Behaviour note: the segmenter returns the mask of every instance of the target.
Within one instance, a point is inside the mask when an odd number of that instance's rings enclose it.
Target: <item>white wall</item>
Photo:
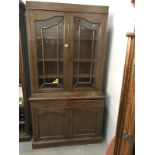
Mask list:
[[[106,104],[105,109],[106,107],[106,116],[105,133],[106,133],[104,137],[106,142],[109,143],[112,138],[115,134],[117,119],[119,104],[120,95],[122,82],[123,72],[125,59],[126,49],[127,43],[126,32],[133,31],[134,10],[131,4],[130,0],[102,0],[104,1],[98,0],[93,0],[95,1],[87,0],[39,0],[41,1],[45,1],[67,3],[79,4],[100,5],[108,5],[109,7],[109,13],[107,39],[107,48],[106,50],[108,54],[109,59],[107,75],[107,80],[106,93],[107,97]],[[23,0],[24,3],[27,0]]]

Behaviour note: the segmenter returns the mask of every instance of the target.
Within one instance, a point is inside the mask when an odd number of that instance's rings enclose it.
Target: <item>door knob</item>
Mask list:
[[[68,47],[68,44],[64,44],[64,47]]]

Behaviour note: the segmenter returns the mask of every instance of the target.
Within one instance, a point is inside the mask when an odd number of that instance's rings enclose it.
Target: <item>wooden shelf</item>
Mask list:
[[[59,61],[55,58],[45,58],[45,61],[48,62],[56,62]],[[38,61],[41,62],[44,60],[41,58],[39,58]],[[63,59],[59,59],[60,62],[63,62]]]
[[[79,62],[92,62],[90,61],[95,62],[97,61],[95,60],[92,61],[91,59],[79,59]],[[78,59],[74,59],[73,62],[78,62]]]
[[[85,37],[81,37],[80,40],[85,41],[92,41],[92,38],[87,37],[89,38]],[[54,38],[50,37],[47,37],[47,36],[43,38],[45,41],[45,39],[48,40],[57,40],[57,38],[52,37]],[[42,36],[36,36],[36,39],[43,39],[40,37]],[[74,38],[74,41],[78,41],[78,38]],[[58,40],[63,40],[63,38],[59,38]],[[96,41],[98,41],[98,39],[93,40]]]
[[[55,74],[51,74],[53,75],[46,75],[45,78],[58,78],[58,76]],[[43,75],[39,75],[39,79],[43,79]],[[60,78],[63,78],[63,75],[59,75],[59,79]]]
[[[90,74],[89,76],[89,74],[79,74],[79,78],[90,78]],[[77,78],[77,75],[73,75],[73,78]],[[93,79],[94,77],[95,76],[91,76]]]
[[[92,43],[92,39],[90,38],[80,38],[80,41],[91,41]],[[79,40],[75,38],[74,41],[79,41]],[[97,41],[99,40],[95,40],[93,41]]]
[[[43,39],[47,39],[52,40],[50,39],[55,40],[56,40],[58,39],[50,36],[47,36],[43,38]],[[42,39],[41,37],[42,36],[36,36],[37,39]],[[63,38],[59,38],[59,40],[63,40]]]
[[[55,58],[45,58],[45,61],[48,62],[57,62],[58,60]],[[92,61],[91,59],[80,59],[79,62],[92,62],[90,61],[95,62],[97,61],[95,60]],[[38,62],[42,62],[43,60],[44,59],[40,58],[39,57]],[[73,59],[73,62],[78,62],[78,59]],[[59,59],[59,63],[60,62],[63,62],[63,59]]]

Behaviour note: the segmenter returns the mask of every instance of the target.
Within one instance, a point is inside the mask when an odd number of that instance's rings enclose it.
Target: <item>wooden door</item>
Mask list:
[[[66,101],[58,101],[60,100],[54,101],[52,100],[48,101],[44,100],[42,101],[36,101],[32,102],[32,120],[34,128],[33,135],[33,140],[36,141],[58,140],[66,139],[68,134],[68,121],[69,123],[68,115],[68,111],[65,107],[67,103]]]
[[[126,59],[124,73],[122,89],[121,94],[120,105],[118,118],[117,127],[115,144],[114,155],[131,155],[133,150],[134,141],[135,129],[135,75],[134,70],[135,64],[134,60],[135,44],[135,38],[133,33],[127,34],[128,38],[128,42]]]
[[[104,54],[103,50],[104,44],[104,31],[106,27],[106,16],[101,14],[81,13],[70,13],[70,60],[71,60],[70,64],[71,68],[70,69],[71,77],[70,84],[70,88],[78,90],[79,89],[97,89],[99,90],[102,86],[101,82],[102,76],[102,67],[99,66],[103,66]]]
[[[66,15],[64,12],[46,11],[40,11],[34,10],[28,12],[29,14],[29,25],[28,23],[29,29],[29,43],[30,61],[32,88],[32,92],[38,92],[49,91],[53,89],[55,90],[58,89],[63,89],[66,85],[65,77],[66,67],[65,54],[67,49],[63,47],[68,36],[67,31]]]
[[[34,115],[35,121],[35,130],[39,130],[35,133],[39,134],[35,137],[34,141],[35,140],[39,141],[46,140],[56,140],[65,139],[66,137],[65,138],[66,124],[67,126],[66,120],[67,114],[65,110],[63,109],[40,109],[34,112],[35,116]]]
[[[92,137],[101,136],[102,121],[103,115],[103,100],[79,100],[77,101],[69,101],[69,105],[71,109],[71,115],[70,134],[72,138],[88,137]]]

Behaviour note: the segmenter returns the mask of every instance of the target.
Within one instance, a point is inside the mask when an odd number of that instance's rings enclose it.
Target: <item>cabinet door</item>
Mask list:
[[[102,80],[100,80],[102,71],[103,59],[104,32],[106,20],[106,16],[100,14],[82,13],[74,13],[70,14],[70,41],[71,51],[70,56],[72,60],[72,65],[71,69],[72,77],[71,84],[72,88],[76,89],[79,88],[86,88],[99,89]]]
[[[71,136],[72,134],[72,138],[85,137],[90,137],[101,136],[102,123],[103,111],[103,101],[83,100],[79,101],[70,101],[70,105],[72,108],[72,121],[71,126],[72,130]]]
[[[29,15],[30,23],[30,30],[29,34],[30,44],[30,57],[31,73],[32,87],[32,91],[36,91],[35,92],[39,91],[52,90],[53,88],[57,89],[61,89],[64,88],[65,79],[64,78],[64,56],[65,28],[66,30],[65,23],[65,13],[61,12],[47,11],[39,11],[33,10],[35,11],[30,11]]]
[[[60,102],[61,106],[62,106],[67,103],[58,101],[49,102],[43,101],[41,102],[32,103],[32,110],[33,118],[32,116],[33,122],[33,137],[34,141],[57,140],[65,139],[67,135],[68,131],[68,112],[63,107],[59,108],[57,104],[60,104],[57,102]]]

